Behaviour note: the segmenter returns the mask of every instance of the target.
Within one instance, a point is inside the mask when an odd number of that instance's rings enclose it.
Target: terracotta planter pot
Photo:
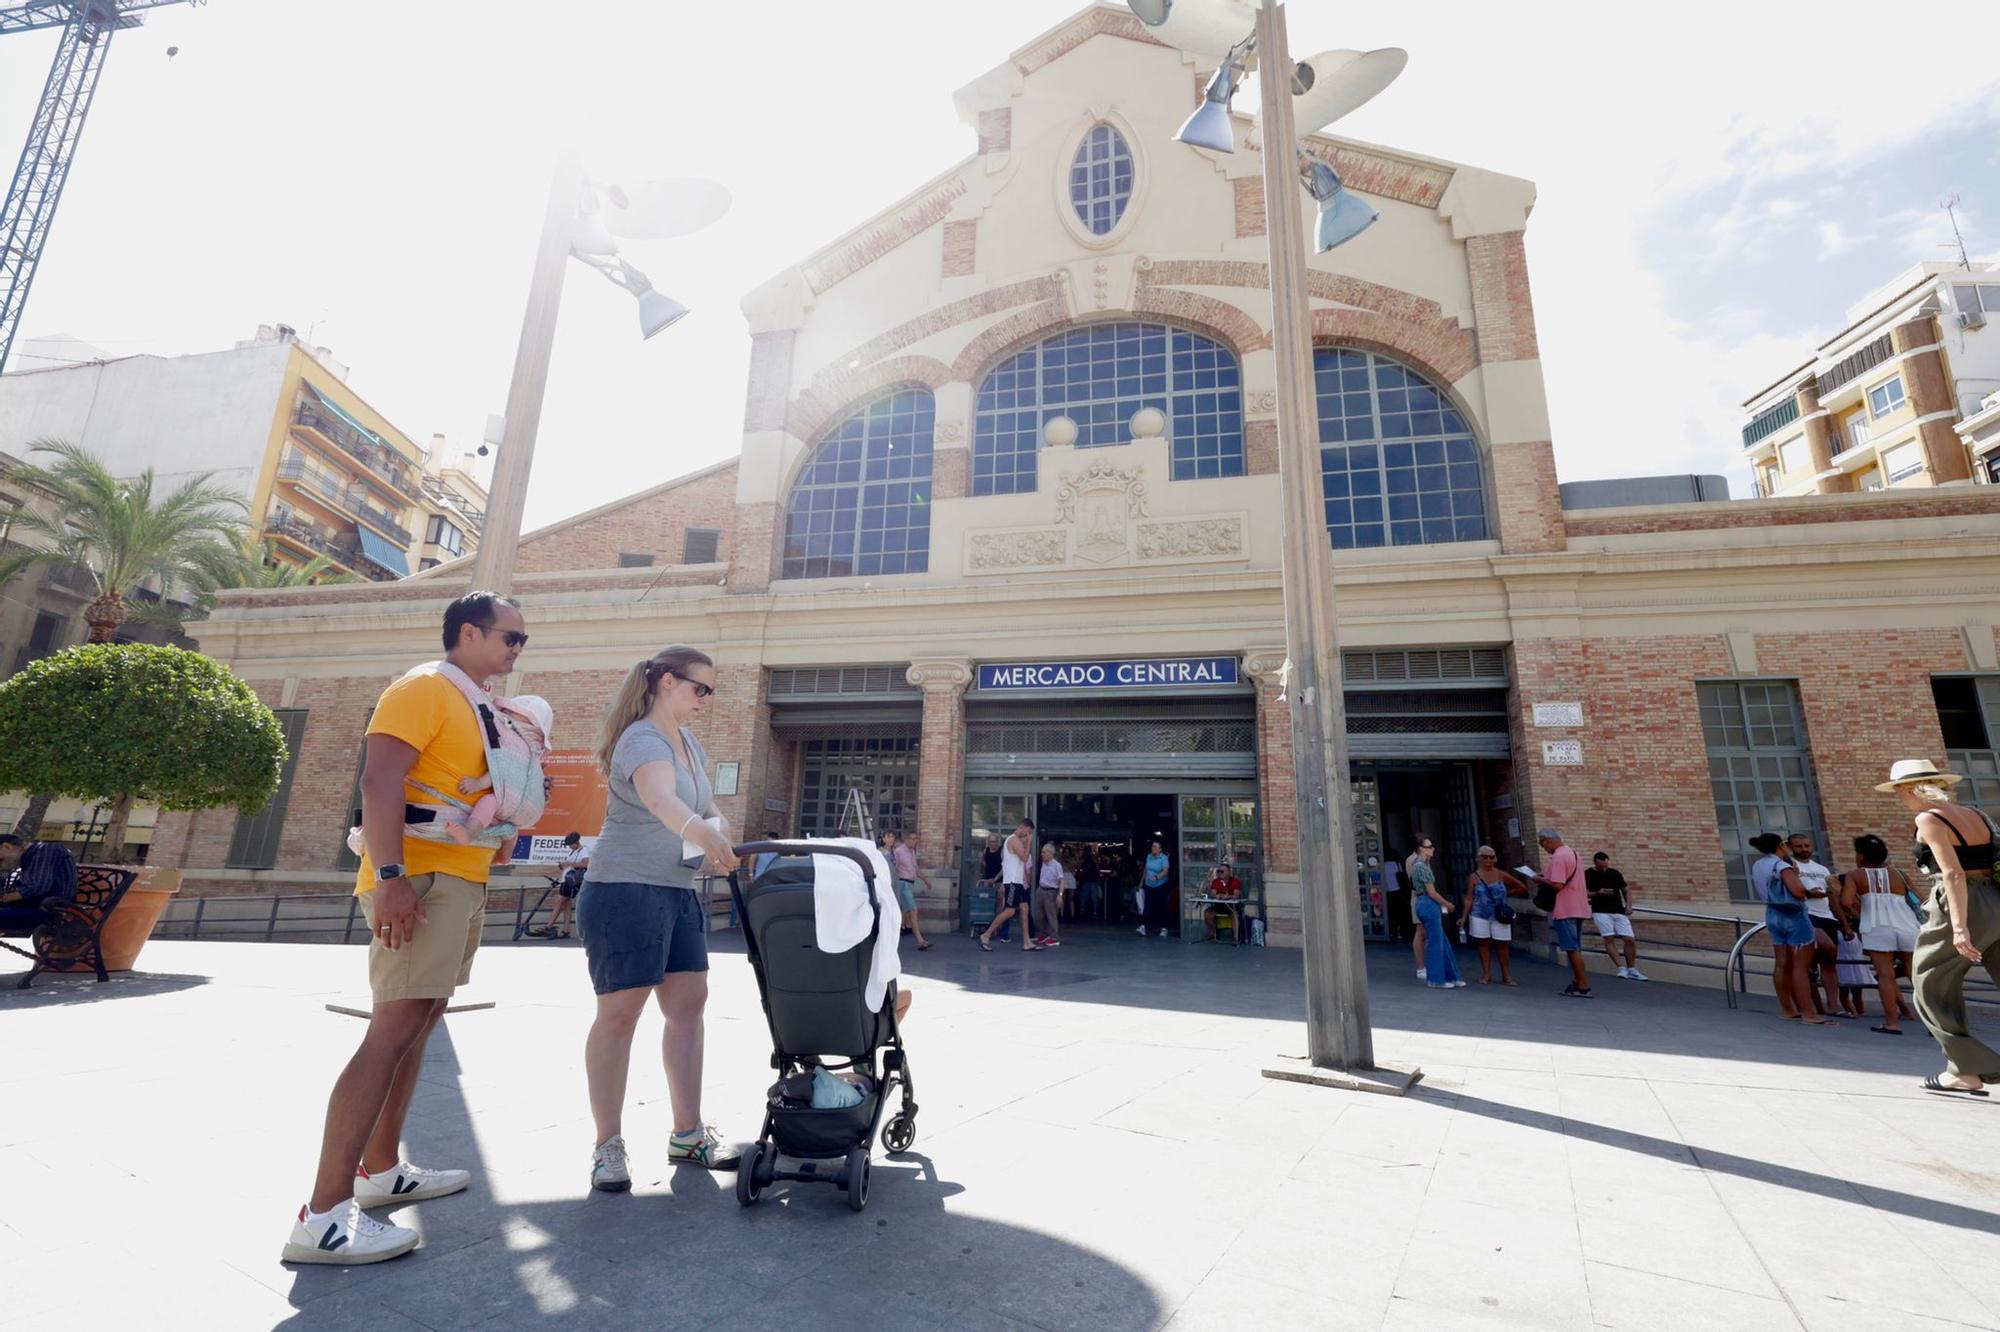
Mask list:
[[[145,943],[171,898],[180,890],[182,870],[145,866],[140,868],[139,876],[107,920],[101,938],[102,954],[107,971],[127,971],[132,969]]]

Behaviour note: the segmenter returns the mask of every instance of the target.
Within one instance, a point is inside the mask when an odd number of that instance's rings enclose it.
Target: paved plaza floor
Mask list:
[[[637,1186],[627,1195],[591,1195],[581,1045],[593,1003],[577,946],[489,947],[463,1000],[498,1006],[451,1016],[432,1044],[409,1138],[419,1163],[473,1168],[472,1191],[392,1214],[424,1235],[417,1253],[376,1268],[289,1270],[276,1257],[312,1173],[326,1091],[363,1025],[324,1006],[365,1002],[363,952],[336,946],[153,942],[139,972],[104,985],[62,977],[0,999],[0,1327],[399,1329],[876,1328],[1863,1328],[2000,1327],[2000,1101],[1941,1100],[1916,1087],[1940,1057],[1919,1027],[1897,1041],[1850,1022],[1826,1031],[1781,1022],[1768,998],[1729,1012],[1718,990],[1601,981],[1591,1002],[1563,999],[1556,969],[1523,962],[1520,988],[1422,989],[1401,950],[1369,951],[1378,1060],[1424,1068],[1423,1082],[1404,1100],[1269,1081],[1259,1069],[1304,1045],[1301,961],[1294,951],[1198,946],[1122,934],[1079,937],[1058,952],[982,954],[961,935],[906,959],[916,1004],[906,1030],[922,1113],[911,1154],[877,1159],[870,1205],[856,1216],[831,1187],[793,1185],[742,1211],[729,1176],[669,1167],[656,1016],[641,1028],[627,1131]],[[767,1035],[741,944],[718,935],[708,1033],[708,1115],[730,1136],[752,1135],[769,1075]]]

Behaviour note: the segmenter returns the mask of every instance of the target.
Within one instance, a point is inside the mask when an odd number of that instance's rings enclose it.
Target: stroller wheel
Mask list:
[[[759,1177],[759,1170],[766,1148],[760,1143],[752,1146],[749,1155],[741,1161],[736,1176],[736,1194],[740,1205],[747,1207],[755,1203],[761,1195],[764,1184]]]
[[[885,1150],[891,1153],[900,1153],[908,1151],[916,1137],[913,1116],[907,1113],[897,1113],[882,1130],[881,1142]]]
[[[853,1211],[860,1212],[866,1205],[871,1169],[868,1151],[858,1147],[847,1153],[844,1183],[848,1204]]]

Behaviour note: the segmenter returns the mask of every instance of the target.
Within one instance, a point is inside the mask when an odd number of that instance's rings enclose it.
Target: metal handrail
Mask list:
[[[1723,978],[1728,1007],[1733,1010],[1738,1007],[1738,983],[1732,983],[1732,975],[1738,976],[1742,992],[1747,994],[1747,977],[1742,956],[1745,944],[1757,933],[1768,929],[1765,923],[1757,923],[1737,939],[1724,966]]]
[[[1727,916],[1636,905],[1630,910],[1633,915],[1644,914],[1730,925],[1736,937],[1722,968],[1725,996],[1731,1010],[1737,1007],[1737,989],[1739,985],[1747,994],[1747,969],[1742,955],[1745,942],[1764,926],[1760,922],[1747,929],[1745,920],[1738,916]],[[1702,951],[1722,951],[1699,945],[1678,945]],[[1731,976],[1736,975],[1736,983],[1732,984]]]

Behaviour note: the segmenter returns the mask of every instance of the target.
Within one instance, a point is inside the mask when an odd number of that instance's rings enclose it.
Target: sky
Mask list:
[[[351,366],[350,384],[413,438],[475,443],[505,398],[550,171],[561,142],[582,143],[593,174],[606,177],[711,176],[733,193],[730,214],[697,236],[624,245],[626,256],[695,313],[650,342],[639,339],[632,300],[580,266],[570,268],[526,514],[535,527],[736,454],[749,342],[739,306],[743,294],[973,152],[950,95],[1080,7],[1080,0],[765,0],[760,5],[612,0],[570,7],[508,0],[214,0],[160,9],[117,37],[22,327],[24,338],[64,332],[117,354],[211,351],[286,322]],[[1527,242],[1558,465],[1563,478],[1718,471],[1749,493],[1736,442],[1742,403],[1843,325],[1846,307],[1914,262],[1953,257],[1942,198],[1959,194],[1958,221],[1973,257],[2000,258],[2000,62],[1948,56],[1960,34],[1990,30],[1986,4],[1935,0],[1884,30],[1879,5],[1695,3],[1606,18],[1618,8],[1564,3],[1355,5],[1290,0],[1292,50],[1404,45],[1411,55],[1403,78],[1337,127],[1352,137],[1532,179],[1539,188]],[[56,43],[48,31],[0,40],[0,152],[24,136]]]

